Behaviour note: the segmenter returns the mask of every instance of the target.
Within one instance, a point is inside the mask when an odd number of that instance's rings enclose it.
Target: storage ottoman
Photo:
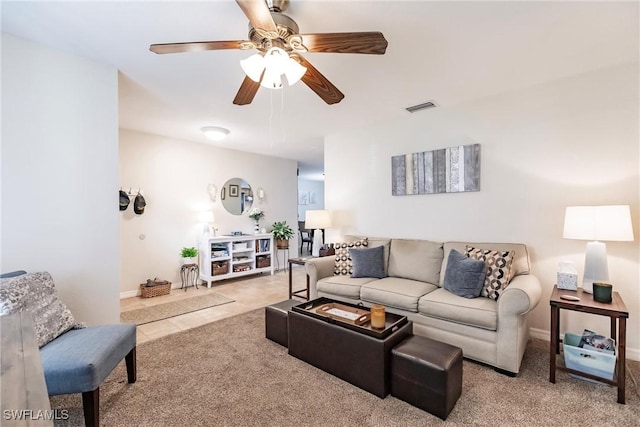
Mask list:
[[[410,336],[392,349],[391,366],[391,395],[439,417],[445,420],[455,405],[461,393],[462,385],[462,350],[457,347],[421,336]]]
[[[265,326],[266,338],[276,342],[284,347],[288,347],[288,312],[293,306],[301,303],[302,302],[290,299],[265,307]]]

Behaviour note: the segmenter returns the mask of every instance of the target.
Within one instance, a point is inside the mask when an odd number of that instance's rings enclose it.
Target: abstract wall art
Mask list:
[[[457,146],[448,148],[402,155],[392,156],[392,196],[409,195],[446,193],[480,191],[480,143],[471,145]]]

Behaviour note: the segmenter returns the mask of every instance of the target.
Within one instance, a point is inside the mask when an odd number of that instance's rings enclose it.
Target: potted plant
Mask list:
[[[272,226],[272,231],[274,238],[276,241],[276,247],[279,249],[289,249],[289,241],[294,235],[294,233],[290,226],[284,221],[277,221]]]
[[[197,263],[197,259],[198,251],[195,247],[183,247],[181,250],[181,254],[183,262],[183,264],[195,264]]]

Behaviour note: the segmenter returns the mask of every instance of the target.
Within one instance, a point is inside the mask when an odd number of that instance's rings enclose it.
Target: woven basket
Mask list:
[[[256,258],[257,268],[263,268],[270,267],[271,263],[270,257],[258,257]]]
[[[218,262],[212,262],[212,275],[220,275],[227,274],[229,271],[229,266],[228,262],[224,261],[220,261]]]
[[[171,283],[166,284],[154,286],[148,286],[145,284],[140,284],[141,294],[142,298],[148,298],[157,296],[166,295],[170,294],[171,287]]]

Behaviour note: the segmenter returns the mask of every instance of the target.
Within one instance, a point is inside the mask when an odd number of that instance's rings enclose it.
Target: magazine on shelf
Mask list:
[[[615,342],[613,339],[597,334],[591,330],[585,329],[583,332],[579,345],[580,348],[597,351],[612,355],[615,355]]]

